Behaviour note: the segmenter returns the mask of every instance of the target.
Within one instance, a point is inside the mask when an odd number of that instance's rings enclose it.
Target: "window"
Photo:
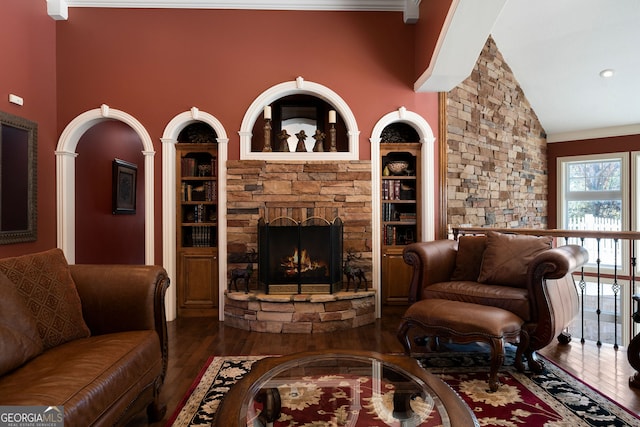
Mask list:
[[[559,220],[560,228],[575,230],[586,230],[617,231],[628,230],[629,218],[629,205],[628,196],[629,192],[628,153],[616,153],[612,154],[559,158],[560,185],[559,198]],[[620,264],[622,260],[619,244],[616,249],[614,241],[600,243],[600,254],[601,266],[613,267],[615,263]],[[598,250],[596,239],[586,239],[584,244],[592,255],[590,261],[592,265],[595,261]]]

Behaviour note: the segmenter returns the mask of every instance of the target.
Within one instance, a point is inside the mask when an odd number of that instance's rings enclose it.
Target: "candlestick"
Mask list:
[[[334,110],[330,110],[329,113],[329,123],[333,124],[336,123],[336,111]]]
[[[271,106],[268,105],[264,107],[264,111],[263,112],[265,121],[266,120],[271,120],[272,116],[271,115]]]
[[[272,151],[271,142],[271,119],[265,119],[264,130],[264,139],[263,152],[270,152]]]
[[[336,140],[336,133],[335,124],[331,123],[329,131],[330,137],[330,150],[331,152],[335,152],[337,151]]]

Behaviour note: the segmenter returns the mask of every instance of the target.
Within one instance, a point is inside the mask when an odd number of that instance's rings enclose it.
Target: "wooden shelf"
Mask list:
[[[180,178],[183,181],[217,181],[217,177],[205,176],[184,176]]]
[[[176,151],[177,237],[176,235],[177,273],[176,283],[178,316],[216,316],[218,307],[218,254],[217,244],[218,228],[217,175],[217,144],[206,144],[176,143]],[[196,176],[200,168],[214,176]],[[190,196],[192,200],[181,200]],[[194,190],[195,186],[202,190]]]
[[[402,254],[407,242],[413,242],[421,236],[420,224],[422,196],[420,186],[421,143],[380,143],[380,166],[382,171],[389,161],[402,160],[409,162],[409,169],[416,172],[411,175],[394,175],[382,176],[380,184],[382,192],[381,197],[381,244],[382,302],[387,305],[408,304],[409,289],[412,272],[411,267],[405,263]],[[411,219],[400,219],[403,214],[411,215]],[[412,198],[400,198],[408,196]]]
[[[191,206],[205,204],[203,205],[208,205],[217,206],[217,201],[212,200],[206,201],[196,201],[190,200],[192,201],[181,201],[180,204],[183,205],[187,205]]]

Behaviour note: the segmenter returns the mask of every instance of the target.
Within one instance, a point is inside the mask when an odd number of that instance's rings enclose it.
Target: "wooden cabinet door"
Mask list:
[[[182,251],[179,258],[179,268],[180,274],[177,286],[178,310],[180,315],[191,316],[209,316],[217,313],[218,303],[218,273],[217,254],[206,251],[199,250],[197,251]]]
[[[402,255],[402,248],[388,248],[383,252],[382,259],[382,287],[383,293],[382,297],[385,304],[408,304],[410,282],[412,277],[412,268],[404,262]]]

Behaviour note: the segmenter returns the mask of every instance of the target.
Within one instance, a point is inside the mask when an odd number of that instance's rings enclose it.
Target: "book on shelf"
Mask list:
[[[383,205],[383,212],[382,217],[383,215],[383,221],[393,221],[396,215],[395,210],[395,206],[392,204],[386,203],[384,204]]]
[[[193,186],[184,182],[181,185],[181,201],[185,202],[189,202],[192,201],[193,193]]]
[[[215,182],[210,181],[206,181],[204,184],[204,188],[205,198],[206,201],[215,201],[217,197],[217,187]]]
[[[196,160],[193,158],[186,157],[182,157],[181,160],[181,164],[182,176],[191,176],[191,177],[196,175]]]
[[[417,214],[413,212],[402,212],[404,213],[400,213],[398,219],[401,221],[417,220]]]
[[[382,183],[382,200],[401,200],[400,194],[401,190],[401,180],[384,180]]]
[[[384,234],[383,238],[385,246],[386,245],[395,245],[397,240],[397,230],[395,226],[387,225],[384,229]]]
[[[211,175],[212,177],[216,177],[217,175],[217,157],[213,156],[210,161],[211,171]]]
[[[209,161],[200,162],[200,165],[204,167],[208,165],[210,169],[208,172],[204,172],[204,175],[198,168],[199,164],[196,158],[188,157],[181,157],[181,168],[183,177],[207,177],[205,176],[216,177],[217,175],[217,157],[213,156],[215,157],[211,157]]]
[[[191,228],[191,230],[193,247],[210,247],[212,242],[211,241],[211,228],[213,227],[207,226],[195,226]]]

